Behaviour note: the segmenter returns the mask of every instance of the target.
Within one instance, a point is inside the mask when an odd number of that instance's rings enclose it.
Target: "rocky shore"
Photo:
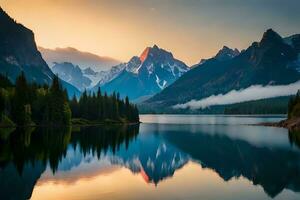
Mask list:
[[[292,118],[294,119],[281,120],[283,121],[272,123],[263,123],[259,125],[268,126],[279,127],[286,128],[290,130],[300,130],[300,118]]]

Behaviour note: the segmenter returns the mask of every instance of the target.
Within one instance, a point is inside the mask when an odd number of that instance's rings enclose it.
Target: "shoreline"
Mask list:
[[[143,122],[128,122],[124,123],[120,122],[110,122],[108,123],[104,122],[100,122],[98,123],[92,123],[80,124],[72,123],[69,125],[35,125],[17,126],[18,125],[12,126],[0,126],[0,129],[15,128],[36,128],[40,127],[45,128],[51,128],[68,127],[76,127],[93,126],[115,126],[126,125],[130,126],[137,125],[141,124]]]
[[[300,130],[300,118],[296,118],[292,119],[288,119],[277,122],[271,122],[261,123],[257,125],[264,126],[274,127],[285,128],[291,130],[298,131],[296,130]]]

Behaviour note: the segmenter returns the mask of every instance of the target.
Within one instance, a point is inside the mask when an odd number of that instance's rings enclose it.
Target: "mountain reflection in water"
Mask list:
[[[155,185],[158,189],[163,182],[172,178],[176,171],[187,166],[193,168],[194,164],[213,171],[227,183],[241,178],[246,179],[254,185],[260,185],[268,196],[274,198],[286,189],[295,193],[296,197],[300,192],[300,166],[299,133],[288,133],[283,129],[251,126],[201,125],[185,125],[144,124],[140,126],[100,127],[92,127],[56,129],[44,129],[16,130],[0,139],[0,199],[30,199],[34,189],[52,183],[54,188],[57,183],[71,184],[78,183],[82,180],[89,180],[98,177],[102,180],[120,171],[119,177],[123,174],[128,180],[130,175],[125,176],[125,169],[130,170],[132,176],[137,176],[147,183]],[[120,179],[119,183],[128,181]],[[178,191],[186,189],[181,187]]]

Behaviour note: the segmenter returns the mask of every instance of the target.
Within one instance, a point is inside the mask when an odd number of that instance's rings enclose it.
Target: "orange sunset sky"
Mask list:
[[[169,51],[173,52],[174,56],[190,65],[197,63],[203,58],[211,57],[224,45],[234,48],[244,49],[253,42],[260,39],[264,31],[268,28],[272,28],[283,36],[300,33],[300,14],[299,10],[300,0],[288,0],[290,4],[285,4],[278,0],[251,0],[247,1],[229,0],[112,0],[0,0],[0,5],[7,13],[18,21],[34,31],[36,40],[38,45],[46,48],[67,47],[74,47],[80,50],[94,53],[103,56],[109,56],[127,62],[133,55],[139,55],[144,48],[156,44]]]

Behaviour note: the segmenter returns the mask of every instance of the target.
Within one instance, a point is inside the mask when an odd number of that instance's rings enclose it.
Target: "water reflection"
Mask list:
[[[75,128],[72,132],[70,127],[51,129],[44,128],[38,129],[31,128],[23,129],[18,129],[11,133],[10,137],[0,140],[0,199],[30,199],[34,186],[41,175],[45,170],[48,165],[54,175],[57,171],[60,164],[69,159],[68,148],[78,149],[81,157],[85,157],[90,154],[97,155],[98,159],[100,158],[100,153],[110,151],[115,152],[124,142],[126,149],[130,141],[135,138],[138,133],[139,126],[116,126],[112,127],[97,127]],[[72,165],[80,164],[75,161],[68,164]]]
[[[245,177],[255,185],[261,185],[265,191],[269,196],[274,197],[280,193],[284,189],[289,189],[300,193],[300,155],[298,149],[288,148],[284,145],[275,147],[271,145],[273,140],[277,141],[275,133],[274,138],[270,138],[270,146],[260,146],[252,143],[246,140],[238,139],[233,139],[225,135],[212,135],[207,133],[199,134],[191,134],[188,132],[182,132],[177,134],[167,133],[165,134],[165,138],[171,143],[190,155],[192,159],[200,162],[203,167],[212,169],[218,173],[225,181],[231,180],[233,178]],[[291,139],[300,139],[296,137],[290,137]]]
[[[105,199],[138,199],[147,193],[149,199],[172,199],[179,195],[187,195],[181,198],[200,199],[201,195],[206,194],[206,198],[215,196],[219,192],[203,186],[201,194],[198,186],[207,183],[219,190],[221,196],[224,200],[226,195],[221,192],[224,188],[231,188],[228,194],[231,199],[238,199],[242,196],[249,194],[260,199],[275,198],[285,194],[284,199],[292,199],[300,196],[300,138],[299,133],[293,132],[288,133],[285,129],[248,126],[175,125],[153,124],[142,124],[141,126],[103,127],[96,127],[56,129],[42,129],[16,130],[0,140],[0,199],[27,199],[31,197],[41,199],[50,194],[54,195],[53,190],[57,191],[57,197],[66,199],[67,187],[58,187],[58,185],[72,185],[74,190],[79,190],[86,195],[79,199],[90,199],[95,196]],[[236,187],[243,187],[236,196],[232,194],[232,184]],[[266,196],[261,196],[260,189],[250,185],[257,185],[264,190]],[[99,194],[100,189],[97,184],[101,185],[107,190]],[[225,183],[216,182],[217,177],[221,178]],[[123,189],[122,183],[127,183],[127,191]],[[167,192],[171,188],[175,189],[174,193]],[[143,180],[145,186],[140,185],[139,180]],[[149,185],[153,185],[158,189],[154,190]],[[58,196],[60,189],[62,196]],[[97,189],[91,185],[97,185]],[[291,190],[293,194],[286,192]],[[221,185],[225,186],[222,190]],[[182,185],[184,181],[186,186]]]

